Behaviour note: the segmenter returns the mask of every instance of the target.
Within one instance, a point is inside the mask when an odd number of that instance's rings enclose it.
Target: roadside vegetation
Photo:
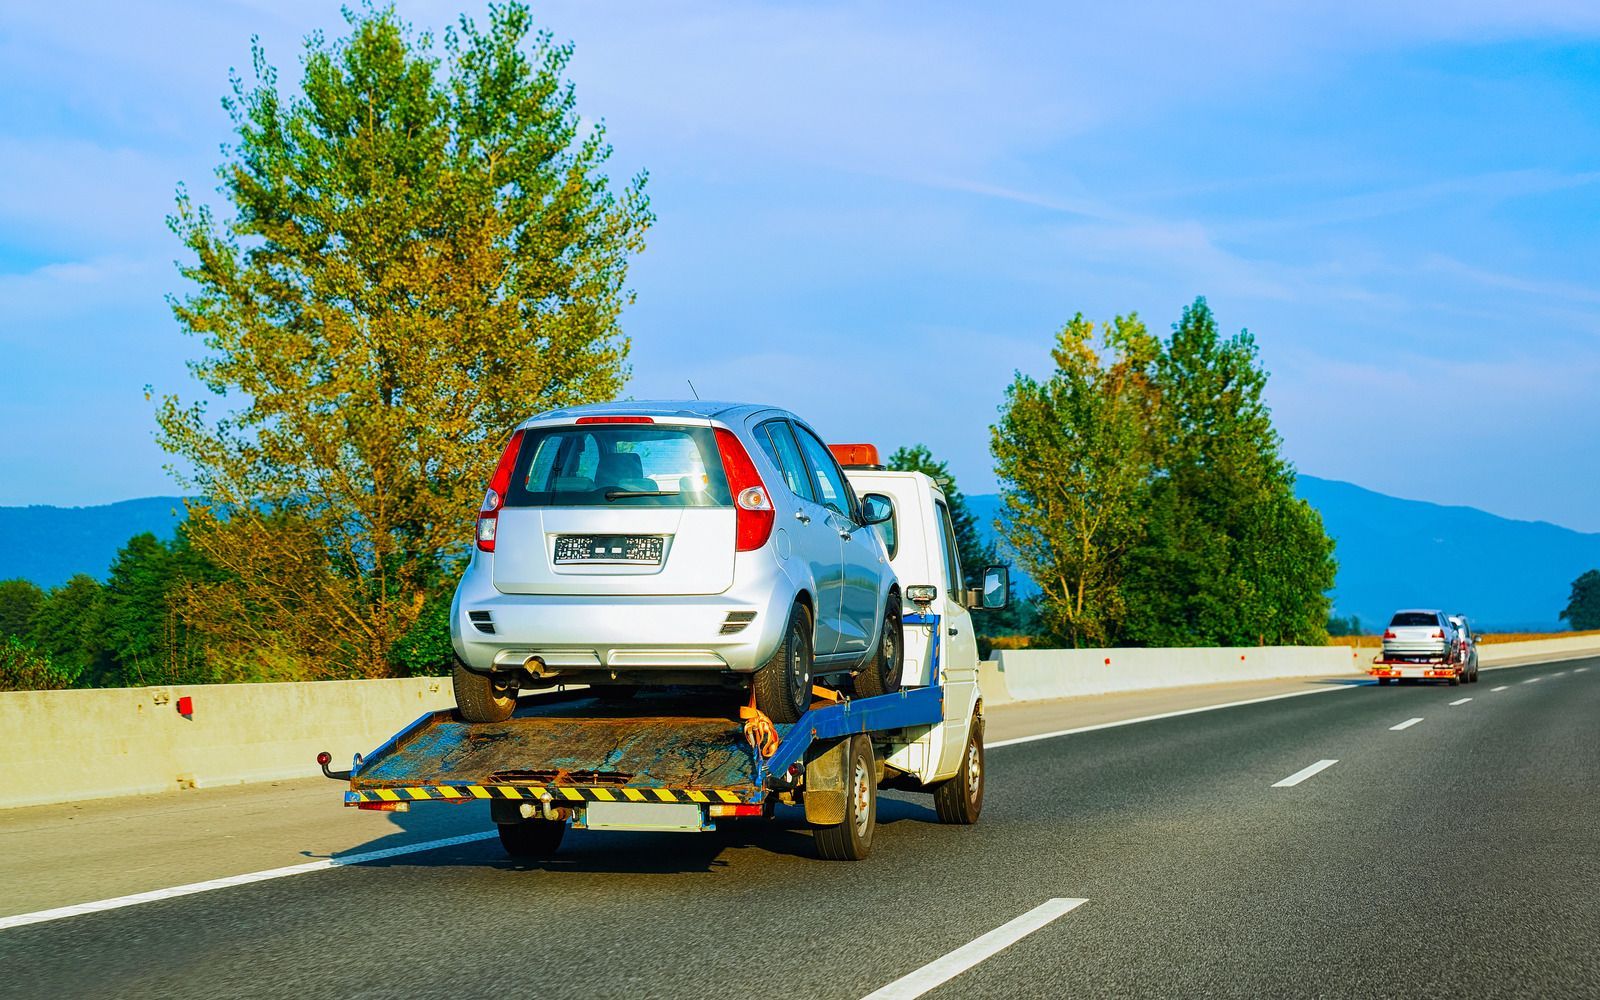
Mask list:
[[[1002,534],[1040,590],[1039,631],[1044,642],[1076,646],[1160,646],[1318,644],[1325,641],[1335,569],[1332,544],[1315,509],[1293,494],[1294,470],[1280,455],[1280,441],[1262,396],[1268,378],[1249,333],[1223,338],[1204,298],[1195,300],[1164,339],[1151,334],[1135,314],[1098,325],[1078,315],[1059,332],[1053,349],[1054,371],[1042,381],[1020,373],[1009,387],[991,441],[1003,494]]]

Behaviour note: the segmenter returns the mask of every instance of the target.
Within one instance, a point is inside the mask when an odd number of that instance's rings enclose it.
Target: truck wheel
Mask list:
[[[458,662],[454,667],[452,683],[459,712],[466,721],[478,723],[501,722],[510,718],[516,706],[517,688],[511,677],[505,674],[492,675],[477,672]]]
[[[1380,677],[1376,679],[1380,686],[1386,686],[1390,684],[1392,678],[1386,677]]]
[[[904,660],[903,654],[902,613],[901,599],[898,593],[891,593],[887,598],[876,652],[855,678],[855,693],[862,698],[894,693],[900,689]]]
[[[865,735],[852,736],[845,767],[846,799],[844,822],[818,828],[814,834],[819,854],[825,860],[862,860],[869,855],[876,824],[876,765],[870,741]]]
[[[499,836],[504,849],[509,856],[517,858],[545,859],[555,854],[564,837],[567,825],[563,822],[534,818],[510,824],[497,824]]]
[[[958,774],[934,787],[933,794],[937,815],[941,823],[969,825],[977,822],[981,813],[985,786],[983,732],[982,718],[975,715]]]
[[[1451,674],[1448,679],[1449,686],[1459,686],[1462,682],[1462,675],[1459,671]]]
[[[783,639],[769,661],[756,671],[752,681],[756,707],[776,723],[791,723],[797,721],[810,705],[813,668],[813,644],[811,618],[805,606],[797,603],[792,610]]]

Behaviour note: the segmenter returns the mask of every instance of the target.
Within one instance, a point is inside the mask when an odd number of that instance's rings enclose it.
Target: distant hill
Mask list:
[[[1335,614],[1359,616],[1365,626],[1380,626],[1398,606],[1437,606],[1467,614],[1483,629],[1557,631],[1572,580],[1587,569],[1600,568],[1600,534],[1581,533],[1544,522],[1513,521],[1477,510],[1395,498],[1346,483],[1301,475],[1298,493],[1318,508],[1336,543],[1340,567],[1335,590]],[[22,577],[53,587],[79,571],[104,579],[115,554],[133,534],[148,531],[167,538],[181,519],[182,498],[152,497],[93,507],[0,507],[0,579]],[[993,494],[967,497],[983,531],[991,535],[1000,500]],[[1025,593],[1034,590],[1030,581],[1018,580]]]
[[[1334,614],[1359,616],[1365,628],[1381,627],[1398,607],[1438,607],[1468,615],[1480,629],[1512,631],[1556,631],[1566,626],[1558,617],[1568,598],[1571,581],[1587,569],[1600,568],[1600,534],[1582,533],[1548,523],[1511,520],[1474,509],[1395,498],[1343,482],[1300,475],[1296,492],[1320,511],[1329,534],[1336,540],[1339,568],[1334,595]],[[999,509],[998,495],[972,495],[968,501],[986,532]]]
[[[0,507],[0,579],[26,578],[45,588],[59,585],[75,574],[85,573],[103,580],[119,549],[134,535],[148,531],[166,539],[182,520],[183,500],[179,497],[149,497],[90,507],[58,507],[50,506]]]

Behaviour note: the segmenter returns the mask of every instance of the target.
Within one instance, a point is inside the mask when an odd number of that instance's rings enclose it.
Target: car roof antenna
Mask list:
[[[686,383],[687,383],[695,399],[698,401],[700,398],[698,394],[693,385],[692,380],[686,379]]]

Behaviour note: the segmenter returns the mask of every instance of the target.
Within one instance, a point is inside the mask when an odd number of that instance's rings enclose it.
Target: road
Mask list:
[[[886,795],[872,859],[853,865],[817,862],[799,811],[782,811],[775,825],[734,825],[699,837],[574,833],[552,864],[511,863],[488,840],[0,930],[0,996],[613,996],[757,995],[862,998],[932,964],[930,997],[1171,996],[1600,996],[1600,658],[1485,672],[1479,684],[1452,688],[1359,686],[999,746],[989,753],[986,813],[976,828],[938,826],[926,795]],[[463,807],[458,814],[431,813],[429,834],[473,833],[483,821]],[[1043,905],[1034,927],[1002,932],[981,955],[959,949]]]

